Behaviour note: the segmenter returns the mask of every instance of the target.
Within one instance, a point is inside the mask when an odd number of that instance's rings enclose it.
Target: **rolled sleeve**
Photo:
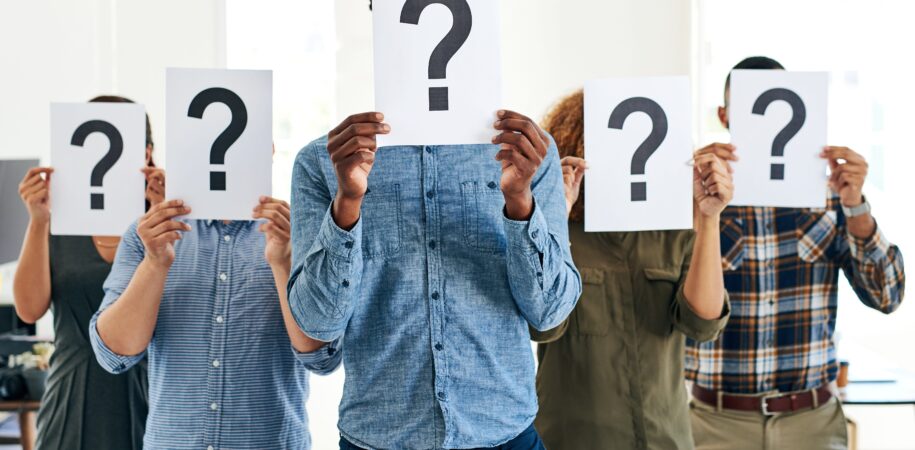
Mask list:
[[[728,295],[725,291],[724,298],[724,303],[721,314],[718,318],[709,320],[701,317],[697,315],[690,305],[684,293],[685,284],[680,284],[673,306],[672,316],[675,326],[688,337],[696,341],[701,342],[711,341],[716,339],[725,327],[730,316],[731,309]]]
[[[104,343],[99,334],[97,328],[97,322],[100,312],[97,312],[92,318],[90,322],[90,341],[97,360],[104,370],[115,375],[120,374],[125,372],[138,363],[145,357],[145,352],[134,356],[128,356],[120,355],[114,352]]]
[[[845,232],[849,258],[845,258],[843,269],[852,286],[860,300],[867,306],[887,314],[896,311],[901,304],[904,296],[905,280],[904,263],[901,251],[887,239],[878,226],[871,237],[864,239],[858,238],[846,230]]]
[[[879,261],[885,259],[888,255],[892,246],[878,226],[869,238],[863,239],[859,238],[847,231],[850,252],[853,258],[857,261],[863,263],[867,261]]]
[[[292,349],[297,361],[308,370],[319,375],[328,375],[334,372],[340,365],[342,361],[342,343],[340,338],[323,346],[314,352],[304,353],[298,351],[293,347]]]

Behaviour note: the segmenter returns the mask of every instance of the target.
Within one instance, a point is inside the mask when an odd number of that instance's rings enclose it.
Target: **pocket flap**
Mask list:
[[[657,281],[668,281],[676,283],[680,280],[681,274],[681,270],[678,268],[645,268],[644,271],[645,277],[650,280]]]
[[[600,285],[604,284],[604,273],[601,269],[588,268],[580,267],[579,270],[583,283],[587,284]]]

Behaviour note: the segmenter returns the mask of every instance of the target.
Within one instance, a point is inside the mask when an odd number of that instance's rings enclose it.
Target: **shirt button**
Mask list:
[[[218,408],[218,404],[214,402],[215,403],[211,403],[210,408],[211,410],[216,411]]]
[[[429,191],[426,193],[426,197],[430,199],[433,199],[435,197],[435,193],[431,191]]]
[[[354,247],[354,243],[350,241],[349,241],[344,244],[344,247],[348,249],[352,249]]]
[[[431,298],[434,300],[438,300],[439,298],[440,297],[438,292],[436,291],[431,294]]]
[[[344,288],[348,288],[350,286],[350,282],[347,280],[343,280],[342,285]]]
[[[429,242],[429,247],[434,250],[436,247],[436,242],[433,240]]]
[[[537,239],[539,235],[539,232],[536,230],[535,230],[531,233],[531,237],[534,239]]]
[[[432,152],[432,151],[431,147],[427,147],[429,146],[425,147],[424,148],[426,152],[427,153],[431,154]]]
[[[211,445],[207,447],[207,450],[215,450],[213,446]]]
[[[224,236],[224,241],[227,242],[231,241],[231,236],[227,235]]]
[[[228,277],[226,273],[220,273],[219,275],[219,279],[222,281],[226,281]]]
[[[441,391],[437,393],[437,396],[439,400],[445,400],[446,398],[446,396],[444,392]]]
[[[218,368],[220,365],[220,364],[219,360],[214,360],[212,363],[212,364],[214,368]]]
[[[438,351],[442,351],[444,347],[443,346],[442,344],[438,343],[436,343],[434,348]]]
[[[491,189],[495,189],[497,186],[497,185],[494,181],[490,181],[487,185],[487,187]]]
[[[215,318],[217,319],[215,319],[218,324],[222,324],[224,321],[224,317],[220,315]]]

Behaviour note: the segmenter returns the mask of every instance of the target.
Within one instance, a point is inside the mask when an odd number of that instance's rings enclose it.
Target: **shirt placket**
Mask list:
[[[207,450],[217,450],[220,444],[219,439],[221,431],[223,412],[223,396],[225,383],[224,368],[224,359],[228,328],[233,325],[229,320],[229,305],[232,279],[231,272],[232,255],[237,237],[234,227],[216,224],[215,229],[217,233],[218,244],[216,254],[216,283],[211,330],[211,342],[206,363],[208,372],[207,381],[207,401],[206,440]]]
[[[760,390],[765,391],[772,390],[775,386],[774,376],[777,369],[776,329],[777,317],[777,264],[779,256],[779,231],[774,208],[759,208],[755,219],[757,227],[762,227],[760,235],[766,237],[761,254],[761,291],[762,297],[758,299],[759,321],[759,344],[767,356],[761,360],[766,362],[760,373]]]
[[[434,148],[426,146],[422,152],[422,184],[424,192],[424,228],[427,275],[428,284],[427,288],[430,316],[430,343],[435,372],[434,385],[434,396],[440,406],[444,421],[448,421],[448,406],[447,353],[449,349],[445,347],[444,330],[445,300],[442,281],[442,270],[439,213],[439,195],[437,191],[436,162]],[[445,430],[441,428],[443,424],[435,420],[434,440],[437,446],[443,439]]]

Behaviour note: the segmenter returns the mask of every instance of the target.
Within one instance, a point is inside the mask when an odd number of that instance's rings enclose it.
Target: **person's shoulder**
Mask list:
[[[304,161],[317,159],[318,156],[322,154],[326,154],[328,139],[326,135],[324,135],[312,141],[302,148],[297,155],[297,161]]]

